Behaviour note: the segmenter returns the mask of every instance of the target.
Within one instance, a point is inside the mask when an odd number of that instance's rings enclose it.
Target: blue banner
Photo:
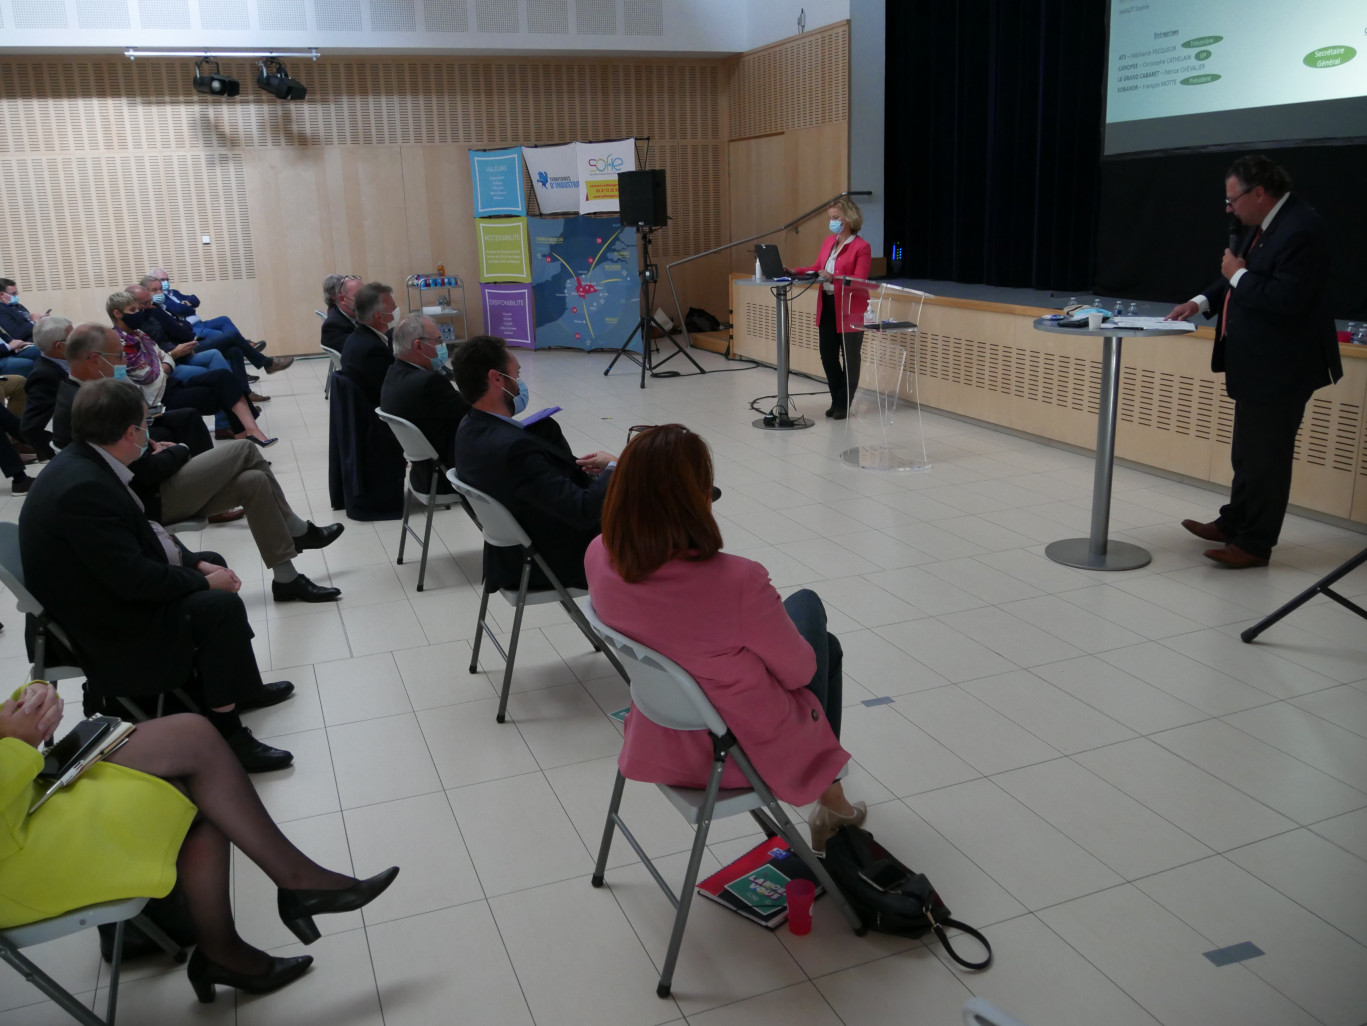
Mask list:
[[[471,171],[474,213],[474,217],[519,216],[526,214],[526,201],[524,189],[521,148],[513,147],[508,149],[483,151],[469,150]]]

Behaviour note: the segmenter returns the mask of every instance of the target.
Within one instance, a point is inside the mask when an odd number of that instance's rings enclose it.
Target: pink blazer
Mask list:
[[[805,688],[815,671],[815,654],[788,617],[763,565],[725,552],[703,562],[673,560],[639,583],[627,584],[612,568],[600,537],[591,542],[584,558],[590,596],[600,620],[679,663],[693,676],[733,732],[757,770],[778,797],[797,806],[815,801],[850,758],[838,743],[813,693]],[[675,731],[658,726],[633,709],[628,714],[619,766],[624,776],[634,780],[704,788],[710,772],[713,751],[706,731]],[[739,768],[729,760],[721,784],[728,789],[749,786]]]
[[[871,271],[871,246],[861,237],[854,234],[836,257],[834,276],[868,279]],[[834,287],[835,308],[838,331],[863,331],[863,316],[868,304],[868,292],[862,289],[853,291],[849,299],[848,323],[841,326],[840,322],[845,313],[844,287],[837,283]],[[797,273],[819,271],[824,269],[831,251],[836,244],[837,235],[828,235],[823,242],[818,261],[812,266],[792,269]],[[816,323],[820,324],[822,305],[826,300],[826,293],[823,287],[818,295]]]

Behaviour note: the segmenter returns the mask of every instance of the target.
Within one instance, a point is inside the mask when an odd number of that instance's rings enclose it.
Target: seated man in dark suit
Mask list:
[[[294,690],[291,683],[263,684],[256,664],[245,606],[237,594],[241,580],[209,553],[191,553],[148,519],[129,485],[133,475],[127,467],[147,449],[146,404],[139,389],[129,382],[107,379],[83,385],[72,407],[72,444],[64,449],[38,478],[20,514],[19,529],[24,576],[30,590],[71,637],[92,694],[104,696],[150,697],[195,682],[208,716],[250,772],[284,768],[293,756],[257,741],[239,719],[238,710],[281,702]]]
[[[502,339],[477,335],[457,349],[451,360],[457,386],[472,408],[459,425],[455,446],[455,469],[461,480],[500,501],[517,520],[565,587],[587,587],[583,559],[588,543],[600,532],[602,505],[616,456],[602,451],[576,458],[560,436],[557,441],[512,419],[519,407],[520,363]],[[484,559],[485,588],[517,588],[521,577],[521,555],[518,549],[485,547]],[[533,569],[532,587],[550,587],[538,567]]]
[[[58,385],[67,375],[65,356],[65,343],[72,330],[72,322],[61,316],[48,316],[35,326],[34,339],[41,353],[25,382],[27,398],[21,418],[21,429],[24,441],[31,446],[41,461],[51,459],[53,454],[49,426],[54,410]]]
[[[394,361],[391,338],[388,330],[397,308],[392,287],[372,281],[362,286],[356,295],[356,327],[343,345],[341,367],[363,391],[372,407],[379,405],[381,391],[387,371]]]
[[[454,443],[459,423],[472,407],[438,371],[447,361],[446,347],[434,322],[421,314],[413,314],[401,321],[394,332],[394,363],[389,368],[382,387],[380,407],[384,412],[408,420],[420,430],[448,468],[454,465]],[[412,465],[410,480],[414,490],[424,495],[430,494],[434,469],[429,460]],[[443,479],[436,482],[438,494],[450,493],[450,483]]]
[[[354,299],[363,283],[360,278],[352,275],[333,274],[324,279],[324,292],[326,313],[321,329],[321,346],[341,353],[347,339],[357,326],[354,320]]]

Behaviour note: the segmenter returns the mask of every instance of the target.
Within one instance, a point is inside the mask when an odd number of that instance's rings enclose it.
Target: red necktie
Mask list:
[[[1227,335],[1228,325],[1228,312],[1230,297],[1235,287],[1231,284],[1227,289],[1224,298],[1221,317],[1221,322],[1220,338],[1222,339]],[[1262,233],[1261,224],[1256,231],[1244,255],[1246,257],[1256,245]]]

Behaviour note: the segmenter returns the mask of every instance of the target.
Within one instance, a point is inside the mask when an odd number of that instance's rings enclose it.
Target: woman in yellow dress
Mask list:
[[[231,750],[204,717],[177,714],[139,724],[123,746],[29,815],[28,811],[43,786],[36,780],[44,761],[37,748],[60,724],[63,704],[54,686],[34,681],[0,705],[0,930],[47,918],[90,904],[127,898],[166,896],[179,877],[198,942],[187,971],[200,1001],[212,1002],[216,983],[259,994],[282,987],[304,974],[312,957],[275,958],[245,942],[236,931],[229,898],[230,842],[256,863],[277,886],[281,919],[306,945],[319,937],[313,915],[355,910],[377,897],[399,873],[396,866],[364,881],[330,871],[313,862],[288,841],[270,817]]]

